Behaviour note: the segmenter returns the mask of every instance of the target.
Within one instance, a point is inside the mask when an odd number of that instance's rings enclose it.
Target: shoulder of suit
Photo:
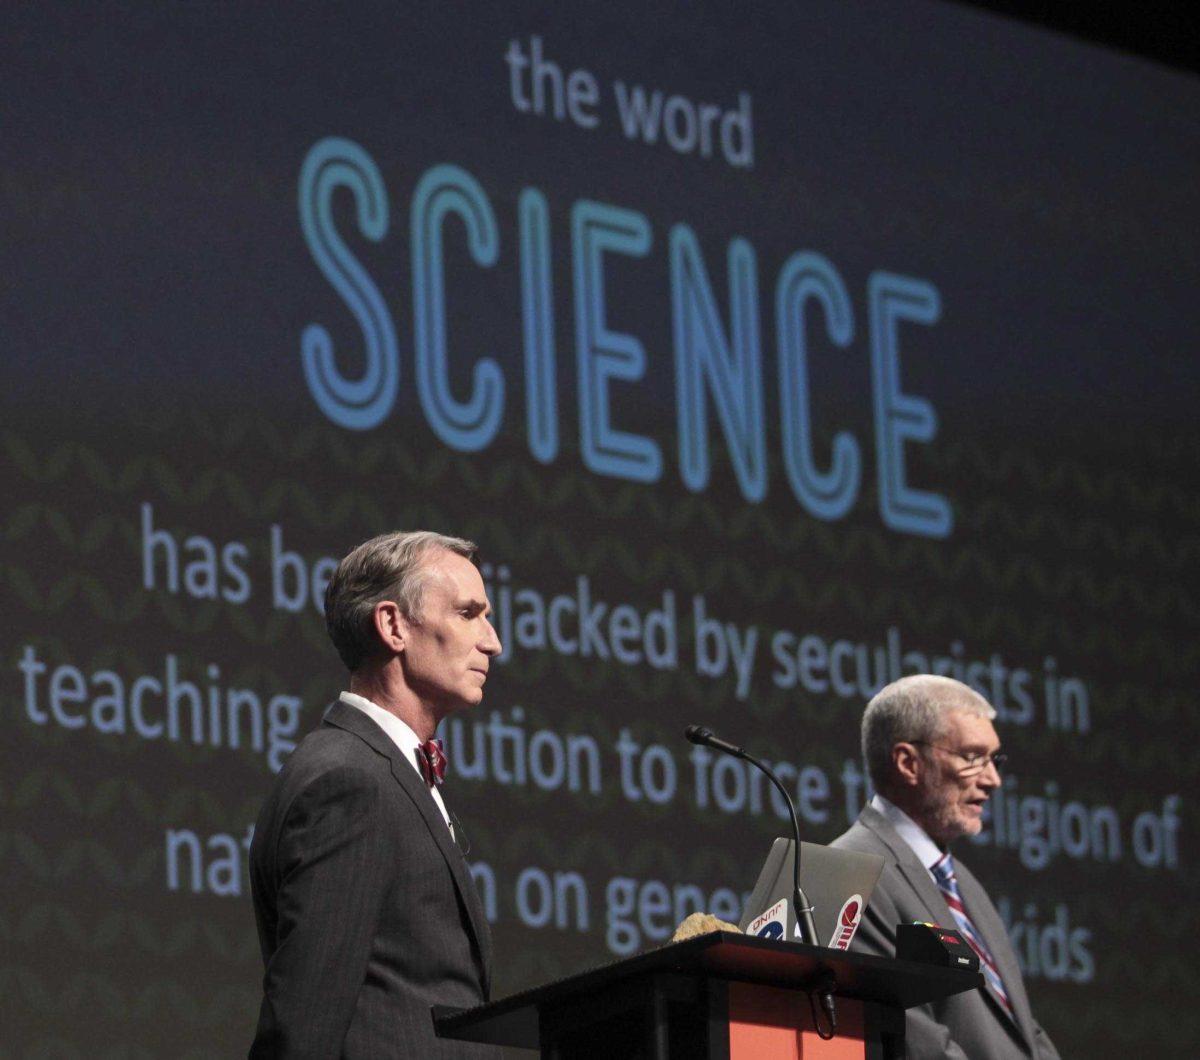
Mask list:
[[[880,840],[860,821],[856,821],[849,829],[831,843],[830,847],[873,853],[877,852],[881,846]]]
[[[898,863],[895,851],[873,828],[868,826],[861,815],[849,829],[830,844],[832,847],[883,856],[890,866]]]
[[[323,727],[306,736],[290,755],[281,772],[280,782],[289,789],[306,788],[326,777],[332,781],[334,774],[344,783],[353,783],[354,776],[360,776],[363,783],[381,783],[390,773],[390,760],[353,733],[333,727]]]
[[[365,760],[378,759],[384,762],[389,761],[388,757],[375,748],[361,735],[349,729],[329,724],[325,724],[306,735],[293,753],[293,756],[302,752],[321,757],[360,757]]]

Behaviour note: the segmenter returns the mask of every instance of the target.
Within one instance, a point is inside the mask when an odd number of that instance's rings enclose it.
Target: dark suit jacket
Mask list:
[[[340,702],[330,708],[321,727],[306,737],[287,761],[260,813],[250,851],[251,886],[265,971],[264,994],[251,1057],[357,1058],[498,1056],[494,1049],[435,1037],[429,1008],[435,1004],[469,1007],[486,1001],[490,986],[491,944],[488,926],[469,870],[422,778],[383,730],[361,711]]]
[[[949,1058],[953,1060],[1011,1060],[1032,1057],[1042,1060],[1057,1060],[1059,1054],[1045,1032],[1034,1020],[1016,957],[1001,920],[986,892],[966,867],[955,858],[956,874],[964,905],[995,960],[1014,1010],[1015,1020],[1006,1013],[987,987],[951,997],[937,1003],[908,1010],[906,1021],[907,1055],[911,1058]],[[955,921],[931,875],[884,816],[868,805],[851,828],[831,844],[835,847],[882,855],[887,862],[851,947],[857,951],[894,958],[896,924],[925,920],[954,928]]]

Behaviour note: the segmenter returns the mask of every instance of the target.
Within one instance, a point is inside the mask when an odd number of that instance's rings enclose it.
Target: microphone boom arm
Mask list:
[[[692,725],[685,730],[685,737],[694,744],[706,746],[749,762],[763,772],[783,797],[788,808],[794,835],[793,882],[793,902],[796,913],[796,920],[802,942],[817,946],[821,945],[812,915],[813,909],[800,884],[801,843],[799,825],[793,802],[788,792],[773,771],[762,762],[742,749],[717,737],[708,728]]]
[[[789,810],[793,826],[795,846],[793,864],[793,900],[802,942],[817,946],[821,945],[813,918],[813,908],[801,886],[800,879],[801,842],[798,821],[794,806],[789,794],[772,770],[752,756],[744,754],[744,758],[763,772],[784,798]]]

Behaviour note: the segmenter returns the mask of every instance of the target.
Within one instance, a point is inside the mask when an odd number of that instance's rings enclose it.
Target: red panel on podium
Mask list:
[[[820,1038],[813,1023],[811,1004],[806,994],[790,989],[781,989],[745,983],[731,982],[728,989],[729,1021],[729,1060],[862,1060],[866,1055],[862,1001],[841,997],[836,1000],[838,1022],[836,1038],[827,1041]]]

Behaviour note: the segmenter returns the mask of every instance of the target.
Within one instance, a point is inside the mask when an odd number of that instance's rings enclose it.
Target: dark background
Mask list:
[[[604,757],[598,794],[546,791],[494,777],[451,776],[446,796],[472,837],[471,859],[495,872],[499,994],[613,959],[606,888],[617,877],[748,891],[781,820],[696,806],[682,727],[699,721],[776,761],[819,767],[831,782],[826,819],[808,824],[809,839],[831,841],[854,814],[839,776],[857,756],[857,723],[871,686],[845,694],[778,688],[762,643],[749,696],[694,668],[692,598],[738,627],[884,646],[892,629],[908,650],[1026,669],[1039,690],[1048,670],[1083,682],[1090,707],[1086,730],[1051,728],[1040,694],[1029,724],[1000,721],[1014,795],[1114,808],[1123,828],[1117,861],[1059,854],[1043,867],[991,843],[960,850],[1008,913],[1038,1016],[1067,1055],[1185,1054],[1198,1029],[1186,956],[1198,934],[1191,885],[1195,810],[1180,801],[1177,857],[1147,866],[1132,854],[1132,827],[1196,781],[1198,375],[1195,361],[1200,94],[1195,77],[1146,60],[1192,68],[1187,49],[1115,15],[1051,32],[951,3],[865,2],[721,8],[562,5],[29,7],[10,14],[0,53],[5,105],[0,201],[4,652],[0,849],[8,898],[0,907],[0,1043],[12,1056],[212,1056],[244,1050],[256,1016],[260,962],[241,868],[199,889],[169,885],[167,836],[189,829],[213,859],[223,836],[243,838],[273,777],[265,752],[39,723],[26,710],[25,647],[48,666],[163,678],[168,655],[188,682],[300,698],[305,732],[343,683],[317,612],[272,606],[270,527],[309,565],[388,528],[425,526],[474,538],[515,587],[571,595],[586,574],[594,598],[647,611],[675,593],[681,655],[675,671],[511,646],[470,726],[491,720],[594,738]],[[755,249],[766,417],[767,498],[753,505],[740,494],[715,414],[709,414],[710,484],[693,493],[679,472],[668,238],[680,222],[695,232],[727,332],[726,249],[739,236]],[[300,333],[314,321],[328,327],[347,377],[361,370],[362,331],[305,246],[296,202],[301,164],[326,136],[355,140],[377,164],[388,193],[390,227],[378,243],[361,237],[345,189],[332,202],[339,234],[378,286],[396,328],[401,378],[394,410],[372,431],[346,432],[321,414],[300,371]],[[409,213],[416,182],[438,163],[456,164],[478,180],[495,214],[501,251],[494,268],[473,265],[456,219],[444,226],[451,387],[465,399],[476,358],[493,356],[507,381],[501,432],[479,453],[456,452],[433,434],[416,397]],[[653,234],[647,257],[605,259],[606,323],[644,345],[645,378],[611,385],[614,423],[659,443],[664,475],[649,486],[590,473],[580,453],[570,224],[580,199],[640,212]],[[825,256],[849,292],[855,337],[838,351],[810,307],[809,362],[816,463],[825,467],[836,431],[851,431],[862,452],[862,484],[849,514],[831,523],[810,515],[790,491],[781,456],[774,281],[797,250]],[[881,269],[932,284],[943,307],[936,325],[901,324],[902,389],[936,408],[937,436],[905,447],[909,482],[949,498],[955,527],[945,540],[892,531],[881,518],[871,390],[868,278]],[[516,201],[535,186],[549,203],[560,449],[548,465],[526,443]],[[753,96],[755,166],[748,170],[625,139],[608,102],[615,78],[730,107],[744,90]],[[245,542],[253,592],[243,605],[143,585],[142,505],[178,541]],[[561,67],[591,69],[606,95],[596,130],[516,112],[509,100],[505,47],[535,33]],[[674,756],[680,791],[661,806],[623,793],[614,745],[623,731]],[[534,925],[518,911],[514,885],[529,867],[585,881],[589,915]],[[1059,938],[1082,930],[1092,970],[1059,961]],[[638,946],[658,944],[674,911],[650,916]]]
[[[1085,41],[1106,46],[1114,50],[1140,56],[1164,65],[1195,72],[1200,55],[1200,43],[1186,5],[1170,0],[1154,0],[1144,3],[1099,2],[1082,4],[1068,3],[1047,4],[1020,0],[951,0],[989,13],[1049,29]]]

